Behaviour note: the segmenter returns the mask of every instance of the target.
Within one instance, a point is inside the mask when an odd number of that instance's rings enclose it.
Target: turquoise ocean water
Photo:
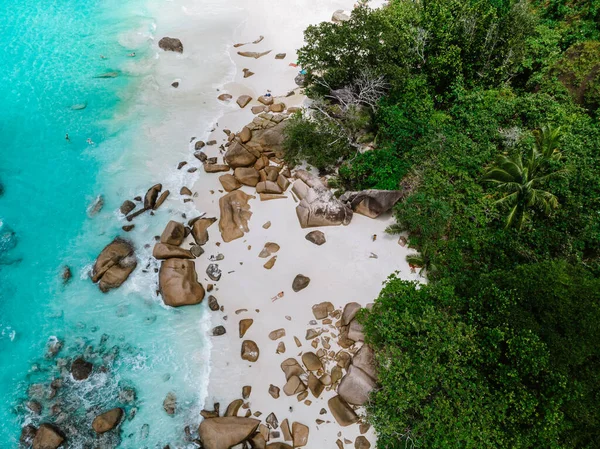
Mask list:
[[[197,426],[208,373],[208,346],[204,338],[207,324],[206,305],[176,310],[164,308],[155,291],[157,278],[146,247],[175,213],[195,211],[175,199],[152,217],[142,216],[130,236],[138,250],[138,269],[121,289],[102,295],[87,275],[99,251],[121,232],[123,221],[116,211],[123,200],[141,194],[159,179],[144,159],[151,158],[155,167],[162,148],[153,148],[146,132],[153,121],[162,122],[161,112],[149,110],[140,98],[146,98],[153,79],[151,71],[156,52],[152,42],[157,24],[151,13],[162,5],[157,0],[149,4],[141,0],[7,0],[0,3],[0,181],[2,188],[0,201],[0,449],[17,447],[22,424],[65,419],[58,411],[50,409],[46,397],[40,417],[25,411],[31,383],[46,385],[61,371],[56,360],[85,354],[96,361],[94,374],[88,383],[70,386],[72,392],[61,399],[62,410],[72,407],[82,414],[79,422],[90,423],[93,412],[118,405],[118,396],[125,386],[136,390],[136,400],[125,405],[128,415],[121,432],[121,448],[187,447],[183,439],[185,425]],[[213,98],[215,85],[227,72],[229,65],[225,50],[225,37],[212,40],[214,75],[205,81]],[[173,418],[163,411],[162,402],[168,392],[177,394],[178,412]],[[219,112],[214,105],[206,108],[204,118],[198,118],[199,137]],[[55,338],[65,342],[56,359],[44,358],[48,340]],[[102,193],[105,205],[98,215],[88,217],[87,207]],[[69,448],[91,447],[86,435],[71,437]],[[70,265],[74,278],[66,285],[62,285],[62,266]],[[188,152],[189,136],[181,136],[181,154]],[[119,72],[116,78],[97,78],[108,72]],[[168,165],[174,165],[180,154],[168,156]]]

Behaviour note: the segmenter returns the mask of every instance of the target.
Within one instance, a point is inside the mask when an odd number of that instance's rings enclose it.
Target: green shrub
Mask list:
[[[406,175],[409,166],[407,162],[397,157],[392,149],[377,149],[359,154],[351,160],[344,163],[339,170],[339,177],[340,181],[346,190],[357,190],[372,189],[393,190],[398,189],[401,179]]]
[[[288,124],[285,129],[285,138],[284,142],[285,160],[293,166],[305,160],[310,165],[324,171],[331,170],[342,158],[346,157],[353,151],[347,140],[343,138],[330,126],[325,123],[317,121],[297,112],[293,117],[289,119]]]

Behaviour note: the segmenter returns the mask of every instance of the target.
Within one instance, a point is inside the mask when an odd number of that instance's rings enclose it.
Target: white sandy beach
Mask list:
[[[316,351],[304,337],[308,328],[321,329],[308,323],[314,319],[311,306],[329,300],[338,309],[353,301],[365,305],[376,298],[386,277],[397,271],[402,278],[420,280],[419,274],[411,272],[405,258],[410,250],[398,244],[398,238],[384,234],[385,229],[393,220],[390,215],[374,219],[355,214],[350,226],[322,227],[328,242],[318,247],[304,238],[311,229],[301,229],[295,211],[296,203],[288,191],[287,198],[261,202],[252,187],[242,187],[247,193],[256,195],[250,202],[252,217],[249,223],[250,231],[243,238],[223,244],[216,224],[209,228],[210,240],[204,247],[207,253],[196,262],[199,280],[204,284],[213,283],[205,273],[211,257],[221,253],[226,258],[218,263],[223,274],[212,293],[224,308],[224,312],[212,312],[212,326],[223,325],[228,332],[223,336],[212,337],[211,372],[205,408],[211,410],[213,402],[220,402],[222,411],[233,400],[241,398],[242,386],[252,386],[249,407],[252,413],[259,411],[263,420],[273,411],[279,420],[297,421],[310,427],[309,448],[334,447],[337,439],[352,441],[360,434],[358,425],[341,428],[329,412],[319,415],[335,391],[325,391],[318,400],[309,394],[310,406],[298,402],[295,396],[288,397],[283,392],[285,377],[279,365],[288,357],[299,357],[303,351]],[[233,42],[251,42],[263,35],[261,43],[229,49],[237,68],[235,79],[214,95],[229,93],[234,96],[228,106],[229,112],[218,120],[218,125],[206,140],[217,140],[217,145],[204,147],[207,157],[222,156],[218,146],[226,141],[225,129],[237,132],[254,117],[250,110],[257,103],[256,98],[269,90],[289,107],[303,104],[304,97],[299,94],[285,98],[286,93],[298,87],[293,82],[298,70],[288,64],[295,61],[295,49],[302,45],[302,31],[310,24],[329,19],[336,9],[351,9],[352,1],[320,2],[316,7],[307,1],[285,2],[255,2]],[[191,188],[197,195],[194,205],[208,217],[219,217],[218,200],[224,193],[217,174],[207,174],[199,169],[196,183]],[[239,320],[250,317],[255,321],[243,338],[255,341],[260,349],[260,358],[255,364],[240,359],[241,340],[238,335]],[[267,241],[281,245],[275,265],[270,271],[262,267],[266,260],[257,256]],[[292,292],[291,283],[298,273],[311,278],[310,286],[298,293]],[[236,51],[261,51],[272,50],[270,54],[259,59],[240,57]],[[251,95],[255,100],[241,110],[234,100],[241,94]],[[286,329],[286,337],[276,341],[269,340],[268,333],[279,328]],[[277,400],[267,393],[271,384],[283,389]],[[276,349],[280,341],[285,342],[286,352],[278,355]],[[244,67],[256,73],[251,77],[243,79]],[[374,446],[375,437],[371,428],[366,435]],[[340,349],[332,337],[330,349],[336,352]],[[276,53],[288,53],[284,60],[275,60]],[[271,298],[283,291],[285,296],[273,302]],[[294,335],[302,341],[302,347],[295,346]],[[270,221],[272,225],[264,230],[263,224]],[[315,419],[323,419],[325,423],[317,425]],[[283,436],[269,441],[284,441]],[[240,417],[247,411],[240,409]]]

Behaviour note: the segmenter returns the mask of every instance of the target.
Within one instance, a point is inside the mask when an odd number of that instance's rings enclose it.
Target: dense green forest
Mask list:
[[[325,23],[308,28],[298,57],[307,74],[307,92],[314,102],[310,112],[295,116],[288,128],[287,157],[291,162],[302,159],[330,176],[330,185],[342,191],[372,188],[405,190],[408,196],[394,209],[397,222],[388,232],[408,232],[410,245],[420,253],[411,262],[423,268],[428,284],[418,286],[391,276],[370,312],[362,311],[367,337],[377,354],[381,389],[374,393],[368,406],[369,418],[378,432],[378,448],[600,448],[600,0],[392,0],[385,8],[373,10],[365,6],[355,9],[350,20],[341,24]]]

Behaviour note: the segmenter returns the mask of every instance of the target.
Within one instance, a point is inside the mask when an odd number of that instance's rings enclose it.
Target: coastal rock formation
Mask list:
[[[156,201],[155,206],[154,204],[153,210],[157,210],[166,200],[168,197],[170,193],[170,191],[168,190],[164,190],[166,191],[162,192]]]
[[[177,398],[174,392],[168,392],[163,402],[163,408],[168,415],[174,415],[176,411],[177,405]]]
[[[41,424],[38,429],[33,440],[33,449],[58,449],[65,440],[65,439],[62,433],[56,426],[49,424]]]
[[[253,319],[241,319],[239,323],[239,337],[242,339],[248,330],[252,325],[254,321]]]
[[[302,361],[306,367],[310,371],[317,371],[323,368],[322,362],[316,354],[312,352],[307,352],[302,355]]]
[[[144,209],[149,210],[155,207],[157,201],[158,195],[162,190],[162,184],[156,184],[150,188],[146,193],[144,197]]]
[[[300,204],[296,207],[296,211],[300,224],[303,228],[310,227],[340,225],[346,225],[350,223],[353,214],[352,210],[345,205],[335,197],[333,193],[320,180],[304,170],[297,170],[296,175],[297,179],[293,184],[292,190],[300,200]]]
[[[93,364],[85,360],[81,357],[78,357],[72,362],[71,367],[71,374],[75,380],[79,381],[87,379],[90,375],[93,369]]]
[[[167,225],[161,235],[160,240],[161,243],[178,246],[181,245],[185,237],[185,228],[183,224],[175,221],[171,220]]]
[[[207,243],[209,239],[208,229],[217,219],[213,217],[211,218],[201,218],[197,220],[193,223],[191,233],[197,245],[203,245]]]
[[[236,140],[228,149],[224,156],[224,160],[231,168],[246,167],[253,166],[261,154],[258,151],[254,150],[250,147],[241,143],[241,141]]]
[[[130,212],[134,210],[136,206],[135,203],[129,200],[125,200],[120,207],[120,212],[124,215],[128,215]]]
[[[256,362],[258,360],[260,352],[258,346],[254,341],[250,340],[244,340],[242,344],[241,351],[241,358],[248,361],[252,362]]]
[[[365,344],[361,348],[354,356],[352,360],[352,365],[360,369],[373,379],[376,380],[377,378],[377,368],[374,353],[372,349],[369,345]]]
[[[240,108],[244,108],[252,99],[252,97],[248,95],[240,95],[236,101]]]
[[[160,39],[158,44],[160,48],[166,51],[171,51],[176,52],[183,53],[183,45],[181,41],[177,38],[168,37],[164,37]]]
[[[194,257],[190,250],[185,249],[180,247],[168,244],[162,243],[158,243],[154,246],[153,253],[153,257],[159,260],[162,260],[174,258],[189,259],[193,259]]]
[[[255,168],[251,167],[239,167],[234,170],[234,176],[241,184],[254,187],[259,183],[260,177],[259,172]]]
[[[361,435],[356,438],[354,447],[356,448],[354,449],[369,449],[371,448],[371,444],[369,442],[364,436]]]
[[[205,449],[228,449],[247,440],[255,432],[261,421],[252,418],[232,417],[220,417],[218,418],[205,419],[200,425],[198,431],[200,439]]]
[[[323,245],[327,241],[323,232],[318,230],[317,230],[309,232],[305,237],[306,239],[307,240],[319,246]]]
[[[232,99],[232,95],[225,93],[224,94],[220,94],[217,98],[221,101],[228,101]]]
[[[328,404],[330,410],[332,414],[338,423],[343,427],[356,423],[359,419],[354,410],[344,401],[345,400],[338,395],[329,399]]]
[[[220,198],[219,202],[220,212],[219,228],[224,242],[228,242],[243,237],[244,233],[249,231],[248,222],[252,214],[248,202],[251,199],[256,197],[247,194],[240,190],[235,190]]]
[[[115,428],[120,422],[123,415],[123,409],[119,408],[114,408],[97,416],[92,423],[92,427],[94,431],[100,434],[111,430]]]
[[[349,367],[348,373],[343,377],[338,389],[338,393],[347,403],[355,405],[364,405],[368,400],[370,392],[374,390],[376,386],[376,382],[361,369],[353,365]]]
[[[161,265],[159,275],[159,286],[163,301],[167,305],[175,307],[198,304],[203,300],[205,293],[203,286],[198,282],[194,264],[191,260],[172,258],[164,261]]]
[[[347,304],[344,308],[341,319],[341,323],[344,327],[350,324],[350,323],[355,317],[362,307],[359,303],[353,302]]]
[[[219,180],[225,191],[230,192],[232,191],[240,188],[242,184],[231,174],[226,174],[219,177]]]
[[[309,430],[308,426],[297,422],[292,423],[292,432],[293,444],[294,448],[306,446],[308,442]]]
[[[108,292],[110,289],[117,288],[125,281],[137,266],[137,262],[134,253],[134,249],[131,243],[120,238],[115,238],[111,243],[104,248],[98,257],[94,265],[92,272],[92,282],[98,283],[99,287],[102,292]]]
[[[374,219],[383,213],[390,211],[393,207],[404,195],[403,191],[399,190],[388,191],[371,189],[358,192],[346,192],[339,198],[341,202],[345,203],[355,212]]]

